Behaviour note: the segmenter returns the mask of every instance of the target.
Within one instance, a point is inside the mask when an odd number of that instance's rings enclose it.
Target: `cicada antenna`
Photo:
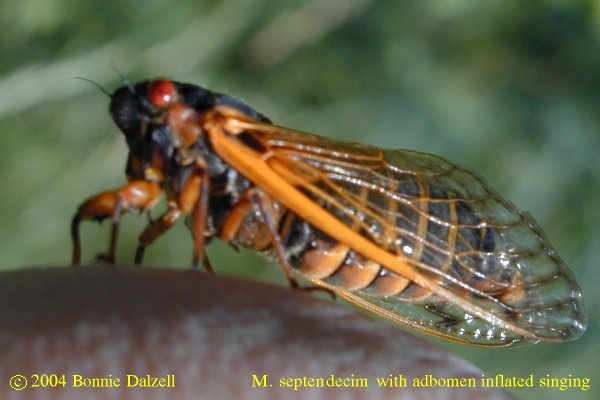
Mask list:
[[[110,65],[113,70],[123,83],[124,86],[126,87],[133,93],[135,92],[129,80],[119,71],[114,62],[115,61],[111,61]]]
[[[108,92],[105,88],[98,83],[90,79],[82,77],[73,77],[76,79],[82,80],[90,83],[94,85],[99,89],[105,94],[109,97],[112,97],[112,94]]]

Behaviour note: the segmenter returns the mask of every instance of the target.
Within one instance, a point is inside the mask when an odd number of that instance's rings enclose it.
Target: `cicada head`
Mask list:
[[[153,121],[170,105],[177,101],[178,95],[176,84],[172,82],[164,80],[157,80],[155,81],[145,81],[133,86],[127,82],[113,93],[109,107],[109,111],[115,123],[124,134],[129,144],[133,143],[146,136],[147,132],[151,131]]]
[[[142,159],[148,149],[157,145],[170,157],[174,146],[172,138],[168,131],[170,123],[166,120],[169,109],[177,104],[182,105],[198,115],[217,106],[225,106],[233,108],[253,119],[265,122],[270,122],[268,118],[254,109],[244,101],[235,97],[209,91],[199,86],[162,79],[147,80],[134,85],[127,82],[112,94],[109,111],[115,123],[123,133],[132,152]],[[176,113],[181,115],[181,110]]]

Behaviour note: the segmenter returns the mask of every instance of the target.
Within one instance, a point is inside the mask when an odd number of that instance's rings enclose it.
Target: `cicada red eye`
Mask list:
[[[171,81],[167,80],[156,80],[158,81],[151,82],[148,87],[148,99],[152,105],[158,108],[162,108],[167,106],[172,103],[175,97],[177,88],[176,90],[175,84]]]

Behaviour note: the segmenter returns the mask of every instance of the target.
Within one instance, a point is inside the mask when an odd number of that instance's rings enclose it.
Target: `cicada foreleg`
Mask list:
[[[85,220],[94,220],[101,221],[106,218],[110,217],[112,221],[110,242],[108,252],[104,258],[110,262],[114,262],[115,258],[118,228],[122,214],[134,210],[147,210],[152,208],[160,198],[161,187],[157,183],[149,181],[139,180],[132,180],[124,186],[118,189],[103,192],[84,201],[79,207],[72,220],[71,231],[73,246],[72,263],[77,266],[81,261],[81,245],[79,229],[80,223]]]

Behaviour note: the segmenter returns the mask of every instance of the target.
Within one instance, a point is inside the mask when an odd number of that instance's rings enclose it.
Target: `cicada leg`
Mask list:
[[[168,208],[167,212],[155,220],[151,220],[149,224],[142,233],[139,238],[139,242],[134,261],[135,265],[140,265],[144,255],[146,247],[150,245],[159,237],[172,227],[182,216],[194,213],[194,226],[193,230],[194,244],[194,250],[192,258],[192,268],[196,269],[201,261],[208,272],[212,272],[212,267],[205,252],[205,230],[207,225],[210,182],[208,172],[205,168],[197,167],[187,178],[176,195],[170,196],[168,203]]]
[[[335,293],[327,288],[316,286],[301,287],[298,283],[293,268],[290,264],[286,249],[283,243],[277,227],[279,218],[273,207],[273,201],[267,194],[260,190],[254,188],[245,192],[242,197],[232,211],[229,217],[225,222],[221,237],[224,241],[228,242],[234,240],[248,213],[253,212],[257,206],[263,218],[263,222],[268,236],[267,240],[273,250],[280,264],[289,283],[290,287],[305,291],[324,291],[335,299]],[[264,246],[264,240],[258,239],[255,244],[260,243],[260,247]]]
[[[115,258],[118,227],[122,214],[134,210],[149,210],[159,201],[161,188],[157,183],[149,181],[139,180],[133,180],[121,188],[109,191],[103,192],[84,201],[79,207],[72,220],[71,231],[73,246],[72,263],[77,266],[81,261],[81,245],[79,229],[81,221],[86,220],[96,220],[100,221],[111,216],[112,221],[111,232],[111,236],[108,253],[105,258],[110,262],[114,262]]]
[[[180,209],[175,205],[170,204],[168,211],[155,220],[150,220],[148,225],[139,237],[139,241],[135,256],[134,263],[136,265],[141,265],[142,260],[145,252],[145,248],[153,243],[156,239],[162,235],[178,221],[182,213]]]

